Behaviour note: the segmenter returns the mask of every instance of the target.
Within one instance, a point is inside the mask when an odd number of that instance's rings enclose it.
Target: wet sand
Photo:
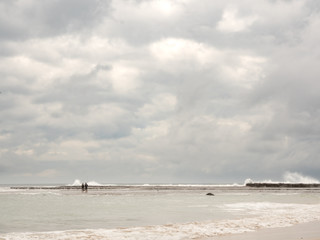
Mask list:
[[[282,228],[278,228],[262,229],[255,232],[250,232],[241,234],[237,234],[224,236],[213,238],[211,239],[224,240],[303,240],[320,240],[320,222],[316,221],[318,222],[314,222],[299,224],[289,227]]]

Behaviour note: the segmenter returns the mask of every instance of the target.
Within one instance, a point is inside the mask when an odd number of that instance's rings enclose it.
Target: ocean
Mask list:
[[[0,186],[0,239],[12,240],[37,239],[55,240],[60,239],[102,239],[106,240],[131,239],[163,239],[167,240],[190,239],[206,239],[224,235],[255,231],[259,229],[291,226],[297,224],[320,220],[320,188],[252,188],[241,185],[119,185],[104,185],[100,188],[91,189],[89,184],[88,192],[83,192],[79,189],[56,189],[51,186],[41,187],[37,189],[13,189],[8,186]],[[207,195],[210,191],[214,196]]]

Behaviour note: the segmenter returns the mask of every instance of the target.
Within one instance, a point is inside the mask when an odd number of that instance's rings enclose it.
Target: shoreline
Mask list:
[[[271,240],[269,239],[276,240],[320,240],[320,221],[314,221],[312,222],[304,223],[300,223],[289,227],[269,228],[260,229],[256,231],[252,232],[248,232],[239,234],[234,234],[222,236],[211,238],[205,238],[200,240],[211,240],[215,239],[220,240]]]
[[[114,235],[116,240],[119,237],[134,239],[157,239],[166,232],[157,231],[157,225],[145,227],[146,232],[140,232],[142,227],[124,228],[102,229],[82,229],[49,231],[31,232],[25,232],[21,233],[17,232],[12,232],[0,234],[0,239],[17,239],[22,233],[26,239],[60,239],[61,235],[65,239],[91,239],[95,238],[104,239],[111,239]],[[257,231],[222,235],[202,236],[192,236],[184,235],[185,231],[182,231],[182,238],[179,238],[179,231],[175,232],[170,231],[171,229],[164,229],[170,233],[168,236],[175,236],[175,239],[185,240],[189,239],[200,240],[320,240],[320,231],[319,227],[320,221],[312,221],[314,222],[300,223],[289,227],[267,228],[262,228],[257,230]],[[147,234],[150,238],[145,238],[143,234]],[[137,236],[141,233],[141,237]],[[153,232],[154,229],[157,232]],[[122,232],[118,231],[125,230]]]

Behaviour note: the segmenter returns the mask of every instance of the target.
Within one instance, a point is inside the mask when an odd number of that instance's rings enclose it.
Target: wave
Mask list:
[[[73,183],[71,184],[67,184],[67,186],[81,186],[83,182],[84,181],[82,181],[79,179],[75,179]],[[90,181],[86,183],[90,186],[101,186],[104,184],[101,184],[95,181]]]
[[[241,187],[245,185],[243,184],[236,183],[228,184],[199,184],[195,183],[191,184],[183,184],[179,183],[173,184],[151,184],[146,183],[142,184],[127,184],[131,186],[136,186],[153,187],[158,187],[156,186],[165,187],[209,187],[207,186],[212,187]]]
[[[295,172],[285,172],[283,176],[284,181],[287,183],[320,183],[319,180],[318,180],[314,178],[309,176],[305,176],[299,173]]]
[[[307,184],[320,183],[320,182],[318,179],[308,176],[303,175],[300,173],[287,171],[287,172],[284,173],[282,177],[282,181],[278,181],[268,180],[259,181],[253,180],[249,178],[245,180],[244,185],[245,185],[248,183],[302,183]]]
[[[220,187],[241,187],[245,185],[243,184],[236,183],[228,184],[202,184],[192,183],[188,184],[174,183],[170,183],[166,184],[162,183],[157,183],[153,184],[147,183],[134,183],[110,184],[102,184],[93,180],[86,183],[90,186],[134,186],[153,187],[159,186],[164,187],[205,187],[209,186]],[[84,182],[79,179],[75,179],[73,183],[71,184],[67,184],[67,186],[82,186],[80,185]]]
[[[93,180],[88,182],[87,182],[89,186],[120,186],[124,185],[133,186],[163,186],[163,187],[167,186],[172,187],[170,186],[191,187],[199,187],[203,186],[204,187],[208,186],[221,187],[242,187],[246,185],[248,183],[305,183],[309,184],[314,183],[320,183],[318,179],[308,176],[303,175],[300,173],[288,171],[284,173],[282,177],[282,181],[275,181],[270,179],[266,180],[253,180],[249,178],[245,180],[243,184],[236,183],[228,184],[178,184],[180,183],[172,184],[151,184],[147,183],[135,184],[102,184]],[[80,186],[84,182],[79,179],[75,179],[73,183],[71,184],[67,184],[67,186]]]
[[[101,186],[104,184],[101,184],[95,181],[89,181],[88,184],[90,186]]]
[[[89,240],[89,239],[118,240],[122,239],[141,240],[146,239],[151,240],[155,239],[160,240],[171,240],[211,238],[217,236],[250,232],[265,228],[284,227],[288,227],[299,223],[303,223],[320,220],[320,205],[296,204],[286,204],[266,202],[262,203],[247,202],[247,203],[226,204],[222,207],[230,211],[242,211],[246,213],[251,210],[253,217],[246,217],[239,219],[234,219],[218,221],[196,222],[180,224],[172,224],[148,226],[126,228],[106,229],[93,229],[75,230],[44,232],[38,232],[16,233],[0,234],[0,238],[8,240],[31,240],[35,239],[58,240],[66,239]]]

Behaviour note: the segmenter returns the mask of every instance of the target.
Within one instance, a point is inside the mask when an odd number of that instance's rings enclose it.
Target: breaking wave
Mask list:
[[[284,182],[289,183],[319,183],[319,180],[316,179],[312,177],[308,176],[303,176],[302,174],[295,172],[286,172],[283,176]]]
[[[309,184],[316,183],[320,183],[320,182],[318,179],[308,176],[303,175],[300,173],[287,171],[287,172],[284,173],[282,177],[282,181],[278,181],[268,180],[259,181],[253,180],[249,178],[245,180],[244,184],[246,185],[248,183],[285,183],[304,183]]]
[[[80,185],[84,182],[78,179],[75,179],[73,183],[71,184],[66,185],[69,186],[82,186]],[[90,186],[99,186],[103,185],[95,181],[90,181],[86,183]]]

